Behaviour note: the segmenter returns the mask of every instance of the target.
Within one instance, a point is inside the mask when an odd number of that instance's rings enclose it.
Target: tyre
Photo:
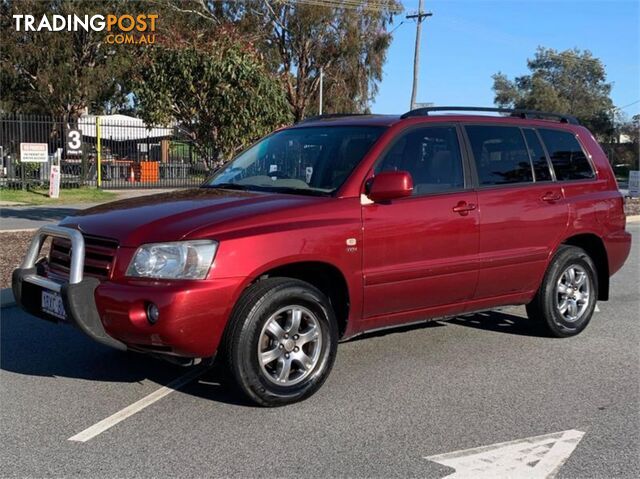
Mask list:
[[[553,258],[537,293],[532,302],[527,305],[527,311],[529,318],[539,321],[550,335],[556,337],[567,337],[577,335],[586,328],[594,312],[598,295],[598,285],[595,265],[587,253],[583,249],[573,246],[561,246]]]
[[[326,379],[335,361],[338,339],[338,326],[330,302],[324,294],[312,285],[299,280],[287,278],[270,278],[258,282],[247,289],[239,300],[231,317],[223,348],[227,366],[240,390],[254,402],[263,406],[280,406],[305,399],[319,389]]]

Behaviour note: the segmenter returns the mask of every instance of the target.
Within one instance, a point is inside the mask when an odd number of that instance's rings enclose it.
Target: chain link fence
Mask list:
[[[122,115],[94,116],[84,116],[74,121],[43,116],[13,114],[0,116],[0,188],[35,188],[48,186],[51,164],[60,164],[61,188],[73,188],[83,186],[92,186],[107,189],[140,188],[170,188],[198,186],[205,180],[214,165],[216,156],[210,149],[199,147],[190,137],[188,132],[176,126],[149,126],[139,119]]]

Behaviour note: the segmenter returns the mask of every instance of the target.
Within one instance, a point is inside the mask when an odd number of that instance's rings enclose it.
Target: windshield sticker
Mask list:
[[[305,171],[306,181],[307,184],[310,183],[313,173],[313,167],[309,166],[310,167],[306,167]]]
[[[269,168],[269,173],[276,172],[278,170],[278,166],[275,164],[271,164]]]

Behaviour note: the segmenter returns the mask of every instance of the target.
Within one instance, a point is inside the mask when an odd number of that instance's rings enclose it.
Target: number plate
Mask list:
[[[42,301],[41,306],[43,312],[58,318],[62,319],[66,319],[66,314],[61,296],[58,293],[46,290],[42,290]]]

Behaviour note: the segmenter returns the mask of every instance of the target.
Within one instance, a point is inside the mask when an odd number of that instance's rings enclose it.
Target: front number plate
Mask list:
[[[66,319],[66,314],[63,303],[62,298],[59,293],[53,292],[54,291],[42,290],[42,301],[41,306],[43,312],[58,318],[62,319]]]

